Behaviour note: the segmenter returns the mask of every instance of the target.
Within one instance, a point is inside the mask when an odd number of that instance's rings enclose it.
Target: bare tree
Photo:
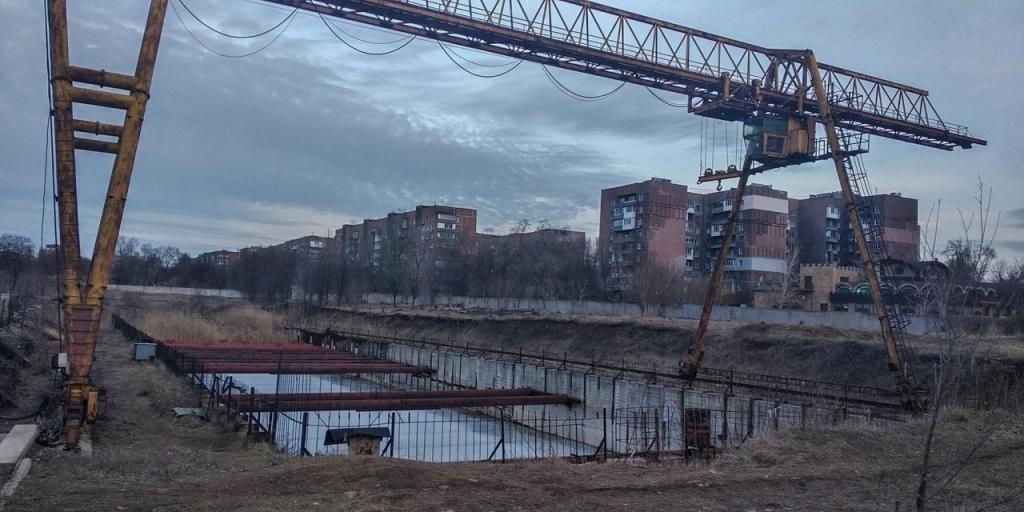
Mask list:
[[[785,261],[785,271],[774,278],[765,280],[758,286],[769,293],[771,307],[781,309],[786,308],[799,307],[800,302],[799,271],[799,250],[794,248]]]
[[[951,275],[942,279],[935,278],[929,285],[937,292],[930,296],[926,310],[936,311],[942,326],[942,348],[935,364],[935,371],[930,383],[929,409],[921,452],[921,466],[918,474],[914,501],[917,512],[923,512],[976,461],[978,453],[991,439],[998,427],[995,421],[986,421],[978,433],[971,439],[962,440],[964,446],[940,463],[936,463],[937,433],[945,417],[944,412],[958,402],[960,385],[967,375],[965,369],[974,361],[981,333],[965,331],[962,323],[954,322],[953,314],[970,300],[969,294],[954,294],[954,288],[973,287],[980,285],[989,273],[995,260],[993,242],[999,223],[999,214],[991,221],[992,191],[989,187],[987,197],[983,182],[979,177],[977,195],[975,199],[977,210],[968,214],[960,212],[962,238],[950,241],[943,252]],[[986,503],[976,503],[977,510],[984,510],[1018,500],[1024,490],[1024,485]],[[924,245],[931,248],[932,255],[937,244],[933,240]]]
[[[637,268],[632,277],[631,290],[640,304],[642,316],[660,316],[661,306],[678,302],[685,279],[683,269],[678,266],[662,263],[649,258],[641,263]]]

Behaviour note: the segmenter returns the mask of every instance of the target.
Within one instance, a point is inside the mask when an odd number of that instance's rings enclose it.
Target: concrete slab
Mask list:
[[[8,468],[6,466],[15,464],[24,457],[35,441],[38,434],[38,426],[34,424],[20,424],[14,426],[8,434],[0,442],[0,467]]]
[[[23,458],[16,466],[13,473],[10,478],[0,490],[0,511],[4,510],[7,500],[13,496],[18,486],[27,475],[33,461],[29,458]]]

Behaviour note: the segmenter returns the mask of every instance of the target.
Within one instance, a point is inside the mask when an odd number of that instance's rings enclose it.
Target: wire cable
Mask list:
[[[445,54],[454,64],[467,73],[480,78],[495,78],[506,75],[519,67],[524,61],[520,60],[507,69],[492,75],[488,75],[475,72],[469,69],[461,64],[453,58],[449,51],[441,41],[437,40],[439,46]]]
[[[618,86],[606,93],[595,95],[583,95],[572,90],[557,80],[547,67],[546,65],[542,64],[542,69],[548,78],[560,91],[576,100],[584,102],[593,102],[603,100],[615,94],[625,86],[626,82],[621,82]]]
[[[390,45],[403,42],[407,39],[403,37],[389,41],[373,41],[359,37],[341,28],[335,20],[329,20],[332,25],[341,33],[350,38],[364,43],[378,45]]]
[[[231,38],[238,39],[248,39],[260,37],[269,33],[275,30],[283,25],[298,13],[298,7],[294,8],[288,15],[279,22],[267,30],[250,35],[238,35],[226,33],[207,23],[194,12],[183,0],[178,0],[181,5],[195,20],[208,29],[220,35]]]
[[[229,58],[242,58],[251,56],[261,52],[269,47],[273,44],[287,31],[295,17],[290,17],[287,22],[280,31],[264,45],[251,52],[237,55],[222,53],[211,48],[200,40],[185,23],[173,1],[169,3],[176,17],[182,26],[193,40],[197,42],[200,46],[209,52],[222,57]]]
[[[411,43],[417,37],[414,35],[410,36],[404,43],[397,47],[387,51],[381,52],[372,52],[361,49],[353,45],[340,36],[335,29],[322,14],[323,13],[318,12],[319,17],[334,37],[346,46],[353,50],[366,55],[375,56],[381,56],[394,53],[402,49]]]
[[[689,105],[683,104],[677,104],[669,101],[663,98],[656,93],[649,87],[644,88],[654,97],[659,101],[671,107],[678,108],[685,108]]]
[[[449,45],[444,45],[450,53],[458,57],[466,62],[480,67],[501,68],[517,64],[522,62],[521,58],[516,60],[498,64],[492,64],[479,62],[462,55]]]

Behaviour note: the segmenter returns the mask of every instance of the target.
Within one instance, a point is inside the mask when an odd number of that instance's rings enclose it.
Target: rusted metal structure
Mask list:
[[[134,75],[128,75],[78,67],[70,65],[66,0],[50,0],[48,4],[50,49],[50,64],[56,161],[60,243],[62,263],[62,296],[68,359],[67,378],[65,382],[65,443],[68,448],[77,447],[83,421],[95,421],[98,393],[90,377],[103,301],[110,278],[115,249],[137,151],[168,0],[152,0]],[[95,151],[114,154],[115,158],[89,270],[84,286],[79,275],[80,253],[75,150]],[[76,119],[73,112],[74,103],[94,105],[124,111],[124,122],[119,125]],[[115,141],[77,136],[76,132],[112,137]],[[119,89],[128,93],[111,92],[86,86]]]
[[[348,375],[377,373],[381,374],[392,373],[422,374],[431,372],[425,368],[365,357],[355,354],[328,350],[311,345],[298,343],[196,342],[164,341],[158,344],[158,357],[182,371],[193,373],[210,373],[214,374],[235,373],[318,374]]]
[[[699,182],[740,179],[690,355],[681,368],[683,375],[693,378],[700,367],[710,315],[719,293],[748,178],[752,173],[826,159],[833,159],[870,287],[896,389],[907,409],[921,409],[927,397],[915,381],[907,353],[905,321],[885,299],[881,286],[882,272],[876,264],[886,256],[881,227],[865,227],[861,222],[864,205],[859,200],[858,174],[851,159],[867,150],[866,134],[947,150],[987,144],[983,139],[971,136],[966,127],[945,122],[932,105],[926,90],[816,61],[813,51],[769,49],[586,0],[474,0],[446,2],[423,0],[266,0],[327,16],[345,19],[498,54],[686,95],[691,114],[728,121],[741,121],[764,132],[748,139],[747,155],[741,169],[718,172],[708,168]],[[825,140],[814,141],[815,125],[824,126]],[[770,123],[781,123],[788,127],[772,134],[768,128]]]
[[[242,412],[261,412],[272,411],[285,412],[308,411],[388,411],[447,409],[475,407],[495,407],[541,405],[572,405],[576,401],[568,396],[541,393],[528,388],[491,390],[487,389],[447,391],[403,391],[258,395],[253,399],[249,397],[238,397],[238,410]]]
[[[586,0],[472,0],[441,2],[425,0],[266,0],[326,17],[341,18],[425,38],[584,73],[688,96],[689,111],[705,117],[749,123],[776,121],[809,127],[812,141],[814,124],[825,126],[827,144],[819,151],[805,147],[778,153],[761,148],[760,157],[750,157],[741,170],[702,176],[701,181],[740,178],[740,185],[726,234],[732,234],[744,186],[751,173],[828,158],[833,159],[850,212],[857,210],[857,179],[850,157],[864,150],[851,143],[857,134],[870,134],[923,146],[948,150],[986,144],[961,126],[945,122],[935,110],[925,90],[835,66],[818,63],[811,52],[769,49]],[[70,360],[67,384],[66,439],[69,448],[77,444],[81,422],[90,418],[96,392],[89,378],[100,315],[149,92],[167,0],[152,0],[134,76],[74,67],[69,64],[65,0],[50,0],[51,64],[57,162],[65,320]],[[116,157],[87,282],[83,288],[78,273],[79,249],[74,150],[112,152]],[[885,247],[878,233],[865,233],[855,221],[856,238],[869,273],[872,292],[891,367],[908,407],[919,407],[921,396],[901,356],[901,321],[885,303],[874,264]],[[720,284],[726,257],[719,257],[705,306],[705,313],[682,373],[693,376],[700,365],[704,336]],[[72,103],[83,103],[124,110],[126,121],[120,126],[73,119]],[[762,142],[787,146],[805,135],[765,136]],[[76,86],[75,82],[131,91],[127,95]],[[114,137],[115,141],[75,137],[75,131]],[[725,238],[721,253],[728,254],[729,236]]]

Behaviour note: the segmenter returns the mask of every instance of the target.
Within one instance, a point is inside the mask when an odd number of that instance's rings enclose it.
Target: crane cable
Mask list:
[[[188,14],[206,28],[220,35],[231,38],[238,39],[248,39],[260,37],[269,33],[282,26],[298,13],[299,8],[295,7],[288,15],[275,25],[261,32],[249,35],[237,35],[224,32],[212,26],[199,17],[183,0],[179,0],[180,5],[188,12]]]
[[[649,86],[644,86],[648,93],[649,93],[659,101],[662,103],[674,108],[685,108],[689,105],[683,104],[677,104],[669,101],[663,98],[653,91]]]
[[[282,29],[271,39],[264,45],[253,51],[247,53],[236,55],[220,52],[211,48],[200,40],[187,25],[184,21],[173,1],[170,4],[172,10],[179,22],[193,40],[206,50],[216,55],[227,58],[242,58],[251,56],[261,52],[276,42],[288,29],[296,17],[293,15],[289,16]],[[180,4],[183,0],[178,0]]]
[[[605,93],[597,95],[585,95],[574,91],[560,82],[550,71],[546,65],[542,63],[542,69],[550,81],[563,93],[572,98],[582,102],[591,102],[600,101],[612,96],[624,87],[627,82],[622,82],[616,87]]]
[[[450,51],[440,40],[436,40],[443,53],[447,56],[450,61],[465,72],[477,77],[484,78],[496,78],[508,74],[520,66],[523,61],[521,59],[509,68],[495,74],[487,75],[475,72],[467,68],[454,59],[449,52]],[[468,59],[462,58],[468,62],[473,62]]]
[[[359,48],[350,43],[338,34],[335,28],[343,32],[345,31],[331,25],[321,12],[317,11],[319,17],[333,36],[346,46],[353,50],[366,55],[373,56],[381,56],[394,53],[404,48],[417,38],[414,34],[411,36],[402,43],[401,45],[389,50],[382,52],[371,52]],[[386,44],[384,43],[371,43],[374,44]]]
[[[483,63],[466,57],[458,52],[450,45],[444,45],[450,53],[458,57],[468,63],[481,67],[496,68],[500,68],[523,62],[521,58],[508,62],[497,64]],[[440,39],[438,42],[441,43]]]

